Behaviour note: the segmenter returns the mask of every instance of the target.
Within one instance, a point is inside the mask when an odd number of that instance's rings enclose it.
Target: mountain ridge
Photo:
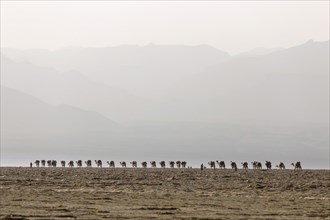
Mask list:
[[[64,105],[54,106],[44,102],[37,98],[23,92],[3,86],[1,86],[1,123],[2,131],[7,132],[29,132],[33,131],[40,134],[45,133],[66,133],[75,132],[79,130],[85,132],[90,131],[96,131],[106,129],[118,128],[119,124],[94,111],[86,110],[68,105]]]
[[[60,100],[66,100],[58,103],[68,104],[87,109],[91,109],[118,120],[171,120],[224,121],[229,122],[234,119],[236,123],[243,122],[268,121],[285,123],[291,121],[315,123],[325,123],[328,117],[324,113],[328,111],[327,101],[329,70],[329,41],[319,42],[309,41],[301,45],[264,55],[237,59],[233,58],[222,62],[212,62],[205,66],[200,66],[192,72],[181,74],[181,69],[176,66],[169,68],[175,70],[169,80],[162,80],[167,77],[167,72],[156,72],[152,71],[168,64],[164,61],[160,67],[153,63],[143,71],[134,68],[130,70],[135,75],[128,81],[139,85],[134,88],[130,88],[130,83],[118,90],[109,89],[116,81],[110,79],[98,82],[85,72],[66,69],[71,77],[66,77],[56,81],[47,79],[40,80],[43,75],[43,70],[35,70],[41,74],[33,80],[27,78],[22,81],[22,76],[31,74],[21,74],[28,68],[21,68],[18,75],[10,81],[5,78],[16,75],[15,71],[3,71],[3,78],[5,83],[14,82],[17,88],[30,84],[29,90],[37,90],[30,94],[41,96],[51,89],[50,96],[55,95]],[[117,75],[123,79],[128,76],[118,70],[114,73],[108,72],[103,76]],[[121,94],[127,89],[131,90],[127,97]],[[156,45],[150,45],[145,48],[160,47]],[[75,72],[84,79],[74,77]],[[103,57],[103,63],[110,57]],[[90,84],[90,79],[97,83]],[[60,75],[54,71],[53,75]],[[205,56],[203,60],[209,60]],[[244,113],[240,109],[245,109]],[[62,94],[58,94],[62,90]]]

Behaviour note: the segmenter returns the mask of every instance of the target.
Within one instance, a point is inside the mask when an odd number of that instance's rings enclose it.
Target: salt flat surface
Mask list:
[[[228,169],[224,170],[175,169],[111,168],[13,168],[0,167],[0,219],[133,219],[292,219],[330,219],[330,170],[304,170],[300,171],[290,170],[240,170],[236,171]]]

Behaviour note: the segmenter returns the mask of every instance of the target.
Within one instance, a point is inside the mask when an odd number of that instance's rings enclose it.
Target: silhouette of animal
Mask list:
[[[152,168],[156,168],[156,162],[155,161],[151,161],[150,163]]]
[[[276,165],[277,168],[281,169],[285,169],[285,166],[283,162],[280,162],[279,165]]]
[[[141,164],[143,168],[147,168],[147,162],[145,161],[143,162],[141,162]]]
[[[130,165],[131,163],[133,168],[137,168],[137,161],[134,161],[130,162]]]
[[[244,170],[248,169],[248,162],[242,162],[241,165],[242,163],[243,169],[246,169]]]
[[[36,164],[36,167],[39,167],[40,163],[39,159],[38,161],[37,159],[34,163]]]
[[[97,166],[98,167],[102,168],[102,161],[100,160],[95,160],[95,162]]]
[[[216,161],[219,166],[220,169],[225,169],[225,162],[224,161],[220,161],[220,163],[218,160]]]
[[[236,171],[237,170],[237,166],[236,162],[231,161],[231,168],[235,170]]]
[[[159,163],[161,167],[161,168],[165,168],[166,164],[165,161],[160,161]]]
[[[126,168],[126,163],[127,162],[124,161],[120,162],[120,163],[122,167],[122,168]]]
[[[298,161],[295,163],[290,164],[293,166],[295,170],[302,170],[301,163],[302,162]]]
[[[261,162],[253,161],[255,162],[251,162],[253,166],[253,169],[262,169],[262,165]]]
[[[108,164],[110,168],[115,168],[115,162],[113,161],[107,161],[107,165]]]
[[[265,166],[266,164],[267,171],[269,169],[270,171],[272,166],[270,161],[266,161]]]
[[[77,167],[82,167],[82,160],[78,160],[77,162],[76,160]]]
[[[88,167],[92,167],[92,161],[90,160],[86,160],[88,161],[85,161],[86,166]]]
[[[52,166],[52,161],[51,160],[47,160],[47,166],[50,167]]]
[[[68,166],[70,167],[74,167],[74,160],[73,162],[72,160],[68,162]]]
[[[57,161],[56,160],[52,160],[51,163],[52,167],[56,167],[57,165]]]
[[[209,161],[208,164],[209,164],[211,169],[213,169],[211,168],[215,169],[215,162],[213,161]]]

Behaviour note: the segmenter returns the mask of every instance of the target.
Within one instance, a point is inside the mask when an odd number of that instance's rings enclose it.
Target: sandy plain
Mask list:
[[[177,169],[109,168],[46,168],[0,167],[0,219],[330,219],[330,170],[304,170],[300,171],[290,170],[240,170],[236,171],[228,169],[224,170]]]

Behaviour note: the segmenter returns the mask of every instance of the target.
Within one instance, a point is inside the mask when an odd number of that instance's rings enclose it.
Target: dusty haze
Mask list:
[[[126,1],[122,2],[110,1],[93,2],[89,1],[78,2],[36,1],[1,1],[1,46],[25,49],[39,48],[44,49],[58,49],[69,46],[100,47],[115,46],[123,44],[145,45],[152,43],[163,45],[173,44],[180,45],[193,45],[208,44],[232,54],[236,54],[248,51],[258,47],[270,48],[289,47],[303,43],[311,39],[318,41],[324,41],[329,39],[329,1],[282,1],[278,2],[272,1],[212,1],[208,2],[202,1],[182,1],[178,2],[170,1]]]
[[[288,164],[300,160],[305,168],[329,168],[329,2],[129,2],[1,2],[1,166],[16,165],[26,165],[36,159],[68,159],[137,160],[187,160],[190,165],[197,166],[210,160],[241,161],[270,160],[274,163],[282,161]]]

